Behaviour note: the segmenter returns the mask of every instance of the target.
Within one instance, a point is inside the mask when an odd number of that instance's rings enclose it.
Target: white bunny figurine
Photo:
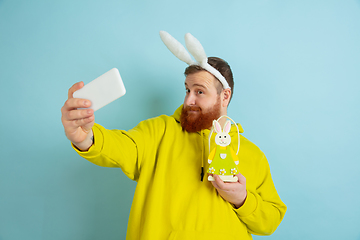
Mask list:
[[[231,141],[231,138],[229,134],[231,126],[231,121],[227,120],[224,126],[224,130],[222,130],[220,125],[218,121],[214,119],[213,123],[214,131],[217,133],[215,137],[215,142],[217,145],[210,153],[208,158],[208,162],[210,165],[208,171],[209,174],[214,174],[218,175],[225,182],[237,182],[238,178],[234,175],[238,174],[238,168],[237,166],[239,163],[236,153],[233,150],[230,145]],[[216,181],[212,175],[209,175],[208,178],[209,181]]]

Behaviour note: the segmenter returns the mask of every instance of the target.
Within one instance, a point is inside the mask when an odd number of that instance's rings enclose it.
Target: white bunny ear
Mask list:
[[[216,133],[220,133],[221,131],[221,126],[217,120],[213,120],[213,126]]]
[[[200,65],[205,64],[207,64],[207,57],[203,47],[199,41],[192,35],[189,33],[188,32],[185,36],[185,40],[186,46],[189,51],[198,63],[200,63]]]
[[[228,89],[230,87],[225,78],[221,74],[218,70],[211,66],[207,61],[208,59],[204,50],[200,42],[193,36],[189,32],[185,36],[185,40],[189,53],[185,48],[185,47],[168,33],[165,31],[160,31],[160,36],[162,40],[169,50],[179,59],[189,65],[199,65],[207,71],[214,75],[222,84],[224,89]],[[196,62],[192,60],[191,56],[190,56],[189,52],[192,54],[196,60]]]
[[[169,50],[178,58],[189,65],[195,64],[191,57],[189,53],[187,51],[184,46],[168,33],[165,31],[160,31],[160,36],[162,40]]]
[[[200,42],[192,35],[188,32],[185,36],[185,40],[186,46],[189,51],[201,67],[203,68],[215,76],[222,84],[224,89],[226,89],[230,88],[229,85],[226,80],[221,74],[218,70],[213,67],[207,62],[208,60],[204,49]]]
[[[224,131],[225,133],[229,133],[231,128],[231,122],[228,120],[227,120],[224,127]]]

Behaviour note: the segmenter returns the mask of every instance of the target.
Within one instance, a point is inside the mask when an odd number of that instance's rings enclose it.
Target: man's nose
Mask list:
[[[196,101],[196,97],[192,94],[191,93],[187,95],[185,99],[185,105],[189,106],[194,105],[195,105]]]

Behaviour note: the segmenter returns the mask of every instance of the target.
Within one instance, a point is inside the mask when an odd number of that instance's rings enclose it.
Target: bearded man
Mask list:
[[[214,174],[215,181],[211,182],[204,180],[203,169],[209,166],[207,161],[209,152],[208,139],[213,120],[227,114],[227,109],[233,93],[234,85],[232,73],[229,65],[222,58],[208,58],[208,63],[223,75],[230,87],[225,89],[218,79],[212,74],[198,65],[191,65],[185,71],[185,83],[186,95],[183,103],[172,116],[164,115],[141,122],[133,129],[128,131],[120,130],[108,130],[94,122],[94,112],[90,109],[77,109],[89,107],[91,103],[85,99],[76,99],[72,97],[74,92],[84,86],[82,82],[75,84],[69,89],[68,98],[62,109],[62,121],[66,135],[72,143],[75,150],[84,158],[95,164],[106,167],[120,167],[126,175],[137,183],[128,223],[127,240],[147,239],[252,239],[252,234],[267,235],[273,233],[284,217],[286,207],[278,195],[272,180],[268,163],[264,154],[260,149],[244,137],[240,136],[241,146],[238,156],[239,166],[238,182],[226,183]],[[236,147],[238,132],[234,124],[229,133],[232,138],[232,142]],[[237,124],[238,128],[243,132],[241,125]],[[212,140],[211,148],[215,147]],[[225,119],[219,123],[224,124]]]
[[[221,115],[226,115],[228,105],[232,96],[234,85],[232,73],[229,65],[223,60],[219,58],[212,57],[208,58],[208,63],[220,71],[227,81],[231,89],[226,89],[224,90],[222,85],[215,77],[198,65],[192,65],[186,68],[185,73],[186,78],[185,82],[186,94],[180,119],[181,124],[183,129],[189,132],[197,132],[203,129],[210,129],[214,119],[218,119]],[[221,103],[221,99],[223,99],[223,106]]]

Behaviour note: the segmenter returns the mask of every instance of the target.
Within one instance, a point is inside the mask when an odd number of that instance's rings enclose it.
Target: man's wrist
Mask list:
[[[89,150],[94,143],[94,136],[91,130],[91,133],[90,133],[88,138],[82,142],[80,143],[73,143],[74,146],[80,151],[84,152]]]
[[[241,203],[236,204],[232,203],[233,207],[236,209],[238,209],[243,206],[247,198],[247,192],[246,190],[245,197],[243,200],[244,201],[239,202]]]

